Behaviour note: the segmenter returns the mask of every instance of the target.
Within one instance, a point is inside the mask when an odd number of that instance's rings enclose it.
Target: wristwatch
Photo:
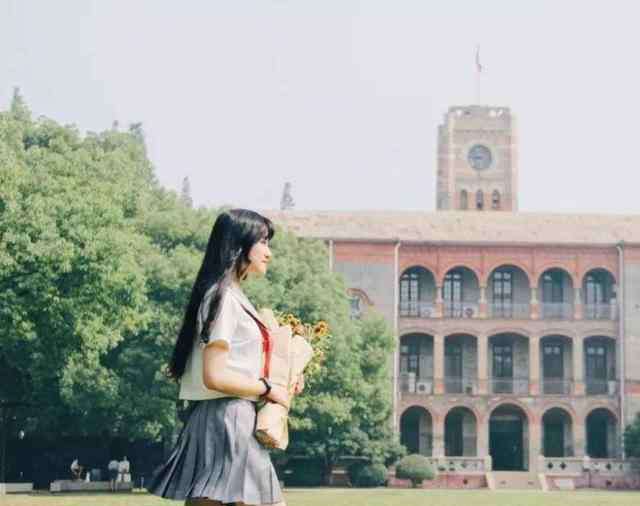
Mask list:
[[[272,386],[268,379],[262,377],[258,379],[265,385],[266,389],[266,391],[260,396],[262,397],[266,397],[270,392],[272,388]]]

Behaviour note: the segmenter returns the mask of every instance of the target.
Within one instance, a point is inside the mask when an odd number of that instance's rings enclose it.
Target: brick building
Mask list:
[[[372,307],[383,314],[396,331],[397,347],[393,358],[394,426],[408,449],[433,458],[441,469],[470,478],[494,469],[580,476],[588,469],[621,476],[627,468],[623,458],[622,431],[640,409],[640,216],[518,213],[517,141],[514,117],[506,107],[451,107],[438,131],[438,168],[435,212],[384,212],[276,211],[265,213],[300,236],[324,239],[329,246],[331,268],[343,274],[349,286],[355,315]]]

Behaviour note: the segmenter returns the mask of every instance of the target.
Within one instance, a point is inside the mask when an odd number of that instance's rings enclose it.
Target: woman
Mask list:
[[[256,403],[261,397],[288,407],[290,398],[286,389],[269,383],[264,370],[264,350],[268,343],[268,334],[261,332],[259,315],[241,289],[240,282],[253,275],[264,276],[271,257],[269,242],[275,232],[271,221],[255,212],[241,209],[233,209],[220,214],[214,224],[202,264],[196,278],[168,370],[170,376],[180,382],[179,398],[190,401],[188,417],[177,442],[167,461],[154,471],[148,490],[152,493],[170,499],[186,499],[185,505],[209,506],[225,504],[248,505],[273,504],[284,505],[278,480],[268,452],[255,438]],[[302,379],[296,387],[296,394],[302,390]]]

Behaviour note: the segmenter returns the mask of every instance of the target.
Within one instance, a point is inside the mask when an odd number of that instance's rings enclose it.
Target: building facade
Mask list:
[[[517,213],[517,140],[514,117],[507,108],[451,107],[439,132],[436,212],[267,212],[273,220],[302,236],[322,239],[329,245],[330,266],[345,277],[352,296],[354,313],[374,309],[384,315],[397,334],[397,346],[393,358],[394,426],[409,451],[430,457],[449,471],[463,474],[493,470],[559,473],[582,472],[586,466],[602,466],[606,470],[624,471],[622,432],[640,410],[640,216]]]

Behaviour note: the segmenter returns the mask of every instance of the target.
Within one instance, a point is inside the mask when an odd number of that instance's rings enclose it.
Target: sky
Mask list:
[[[151,158],[161,185],[179,191],[184,177],[189,177],[195,205],[231,205],[259,209],[277,209],[285,181],[289,183],[298,210],[435,210],[437,128],[449,106],[476,103],[475,52],[479,44],[482,69],[480,103],[510,107],[518,121],[520,212],[640,214],[639,188],[640,102],[640,1],[507,0],[370,1],[128,0],[0,0],[0,110],[8,107],[14,86],[18,86],[34,114],[77,126],[82,132],[108,130],[116,119],[122,126],[142,121]]]

